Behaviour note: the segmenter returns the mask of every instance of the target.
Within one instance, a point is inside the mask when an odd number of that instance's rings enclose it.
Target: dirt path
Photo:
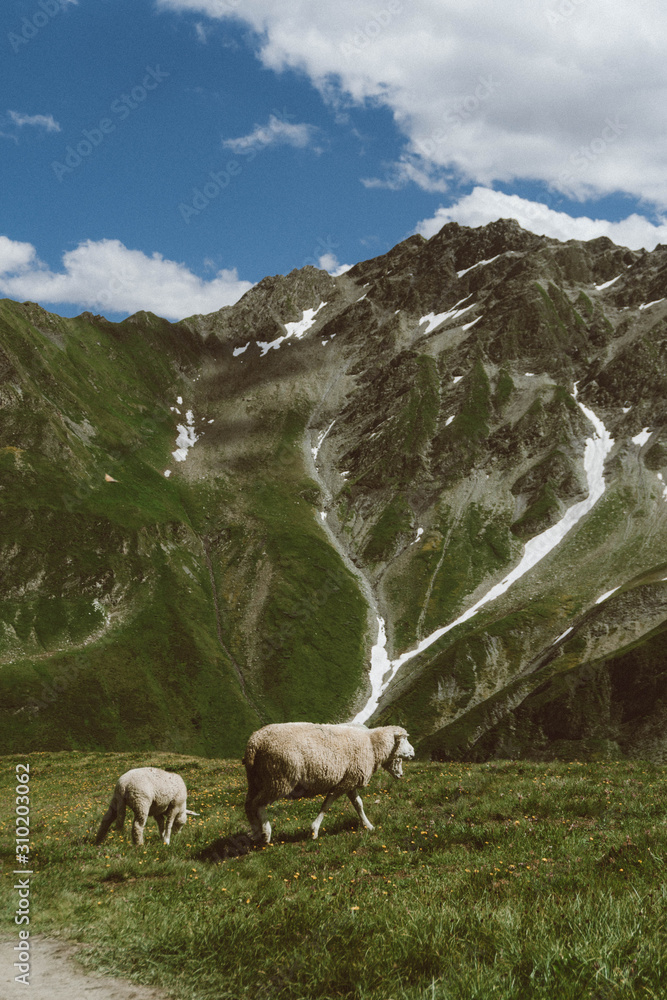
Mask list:
[[[14,1000],[19,997],[28,997],[32,1000],[103,1000],[168,1000],[168,995],[162,991],[134,984],[127,980],[104,976],[94,972],[86,973],[73,956],[82,948],[58,939],[36,936],[30,938],[30,978],[28,986],[15,982],[14,977],[18,971],[12,966],[17,957],[13,949],[18,942],[18,938],[0,941],[0,1000]]]

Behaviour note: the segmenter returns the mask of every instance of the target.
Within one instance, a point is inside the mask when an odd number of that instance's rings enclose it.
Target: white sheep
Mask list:
[[[409,744],[407,730],[397,726],[387,726],[370,729],[358,724],[322,725],[304,722],[267,725],[250,736],[243,761],[246,767],[248,786],[245,808],[255,839],[270,843],[271,826],[266,817],[265,807],[280,798],[312,797],[321,794],[326,796],[319,813],[311,825],[312,837],[316,839],[324,816],[332,804],[341,794],[346,793],[366,829],[374,829],[364,812],[358,789],[367,785],[375,771],[382,767],[397,778],[403,777],[401,759],[414,757],[414,748]]]
[[[153,767],[130,769],[118,779],[109,807],[100,824],[96,837],[96,844],[102,843],[114,819],[118,831],[122,830],[127,806],[133,811],[132,838],[134,845],[143,846],[144,827],[149,816],[155,817],[164,844],[169,845],[172,829],[175,834],[186,824],[188,815],[199,815],[186,808],[187,790],[183,778],[178,774]]]

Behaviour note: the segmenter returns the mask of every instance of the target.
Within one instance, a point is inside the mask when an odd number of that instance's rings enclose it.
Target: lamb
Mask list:
[[[370,729],[358,724],[322,725],[304,722],[267,725],[250,735],[243,761],[246,767],[248,786],[245,809],[251,825],[253,838],[269,844],[272,826],[266,817],[265,807],[280,798],[313,797],[322,793],[326,796],[319,813],[311,825],[312,837],[316,840],[323,819],[333,802],[345,792],[367,830],[375,829],[365,814],[359,788],[368,785],[373,774],[381,766],[396,778],[402,778],[402,759],[414,757],[414,748],[409,744],[407,730],[397,726],[387,726]]]
[[[178,774],[153,767],[130,769],[118,779],[109,807],[100,824],[96,837],[96,844],[102,843],[114,819],[118,830],[122,830],[127,806],[133,811],[132,840],[137,847],[143,845],[144,827],[149,816],[154,816],[164,844],[169,846],[172,829],[175,834],[186,824],[188,815],[199,815],[186,808],[187,790],[183,778]]]

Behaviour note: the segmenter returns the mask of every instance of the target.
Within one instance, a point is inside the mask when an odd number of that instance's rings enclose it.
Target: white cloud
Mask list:
[[[340,0],[334,5],[303,0],[156,0],[159,9],[244,20],[257,34],[259,58],[265,67],[303,71],[336,108],[364,102],[388,107],[405,138],[404,157],[389,171],[388,182],[405,179],[406,161],[416,169],[410,180],[432,190],[435,169],[443,168],[465,182],[487,186],[530,178],[580,200],[621,190],[662,207],[667,206],[667,79],[664,73],[664,53],[667,48],[667,8],[658,0],[544,0],[516,0],[506,5],[487,0]]]
[[[36,265],[36,255],[34,247],[30,244],[11,240],[4,235],[0,235],[0,280],[3,275],[20,273]]]
[[[292,124],[282,117],[271,114],[267,125],[257,125],[249,135],[223,141],[223,146],[230,149],[239,154],[264,148],[271,145],[288,145],[298,148],[304,148],[311,145],[318,130],[315,126],[304,123]]]
[[[335,254],[328,252],[320,256],[318,262],[319,268],[325,270],[333,277],[337,277],[349,270],[354,265],[344,264],[340,264]]]
[[[158,252],[149,256],[140,251],[128,249],[118,240],[85,241],[63,255],[62,271],[53,271],[40,261],[33,246],[0,236],[0,293],[11,298],[52,304],[67,303],[90,309],[131,313],[141,310],[151,311],[165,318],[175,320],[197,313],[207,313],[235,303],[253,284],[240,280],[235,269],[220,269],[210,281],[203,280],[181,263],[165,259]]]
[[[20,127],[27,125],[44,128],[50,132],[57,132],[61,131],[61,126],[54,119],[52,115],[44,115],[40,114],[34,115],[30,115],[22,114],[10,109],[9,114],[13,122]]]
[[[651,250],[659,243],[667,243],[667,220],[656,225],[637,214],[633,214],[622,220],[616,222],[600,219],[592,219],[585,216],[574,218],[566,213],[554,210],[544,204],[476,186],[471,193],[463,197],[453,205],[439,208],[433,217],[420,221],[415,230],[428,238],[437,233],[446,223],[454,221],[465,226],[478,227],[501,218],[514,218],[526,230],[565,241],[575,239],[583,241],[606,235],[616,244],[634,249],[645,248]]]
[[[450,184],[442,169],[427,162],[414,155],[403,154],[396,163],[387,165],[387,176],[383,178],[362,178],[362,184],[368,188],[387,188],[393,190],[398,190],[404,187],[409,183],[414,183],[424,190],[431,192],[443,192],[449,189]]]
[[[200,43],[205,44],[207,43],[207,35],[206,30],[201,22],[195,22],[195,31],[197,39]]]

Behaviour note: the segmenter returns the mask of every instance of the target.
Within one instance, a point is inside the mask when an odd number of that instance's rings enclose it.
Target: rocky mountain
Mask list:
[[[525,232],[510,219],[475,230],[449,224],[430,240],[414,235],[381,257],[360,263],[337,279],[312,267],[262,280],[234,306],[174,324],[142,312],[117,325],[91,313],[65,320],[29,303],[0,302],[0,589],[0,749],[159,748],[222,756],[240,753],[250,730],[266,722],[287,720],[398,722],[407,726],[420,755],[438,758],[636,756],[667,760],[667,674],[663,664],[667,611],[667,247],[632,252],[605,239],[563,242]]]

